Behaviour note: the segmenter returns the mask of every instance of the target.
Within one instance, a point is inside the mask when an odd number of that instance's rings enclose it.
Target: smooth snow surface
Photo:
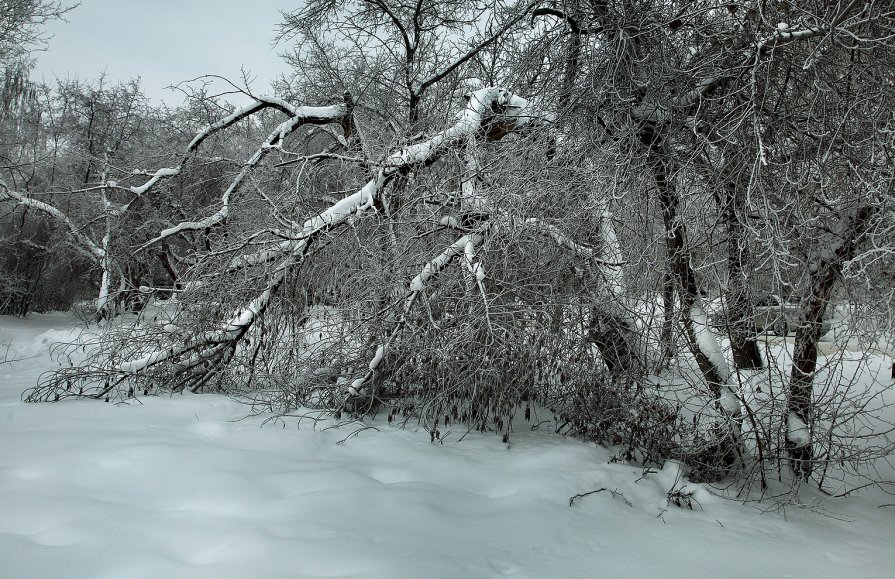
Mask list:
[[[53,404],[23,404],[18,397],[42,372],[56,366],[46,352],[51,341],[71,338],[74,319],[55,313],[30,319],[0,318],[0,343],[11,342],[9,354],[25,359],[0,368],[0,577],[130,578],[205,577],[221,578],[326,576],[353,577],[888,577],[895,568],[895,509],[879,507],[881,496],[859,494],[829,502],[813,511],[791,507],[781,510],[718,498],[706,487],[681,480],[676,463],[646,476],[639,467],[608,463],[612,451],[530,428],[531,423],[519,421],[507,447],[497,435],[471,433],[458,443],[465,430],[443,431],[444,444],[432,444],[427,432],[390,426],[383,417],[369,423],[379,429],[356,433],[353,426],[324,430],[326,423],[264,422],[234,400],[212,394],[145,397],[128,405],[76,400]],[[692,494],[692,509],[669,504],[666,492],[685,486]],[[603,487],[605,491],[576,499],[570,507],[569,497]],[[803,488],[803,501],[822,498]]]

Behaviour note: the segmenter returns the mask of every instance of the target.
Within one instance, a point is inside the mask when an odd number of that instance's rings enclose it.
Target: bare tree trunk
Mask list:
[[[742,418],[738,400],[728,385],[729,371],[726,362],[721,355],[716,338],[708,327],[694,272],[690,264],[690,256],[686,244],[686,228],[678,212],[681,199],[672,180],[673,166],[668,158],[662,130],[653,122],[645,122],[641,127],[639,136],[642,144],[647,147],[649,164],[658,193],[660,205],[662,209],[669,269],[680,300],[682,325],[686,341],[716,401],[716,405],[722,414],[731,419],[733,426],[730,439],[732,449],[738,447],[736,425],[740,424]]]
[[[674,341],[674,287],[675,289],[674,279],[670,272],[666,270],[662,279],[663,319],[660,337],[660,342],[662,350],[662,360],[659,366],[661,368],[667,366],[676,353]]]
[[[170,248],[167,242],[163,241],[161,244],[161,250],[156,253],[171,281],[172,289],[176,290],[180,289],[179,274],[174,264],[171,259]]]
[[[728,268],[727,309],[728,331],[731,343],[734,365],[739,369],[758,369],[763,367],[763,361],[756,340],[757,333],[753,315],[753,307],[747,274],[749,262],[749,248],[742,217],[745,211],[745,197],[741,182],[735,176],[726,180],[724,187],[724,201],[722,209],[722,217],[726,225],[728,237]]]
[[[802,301],[801,321],[796,333],[791,374],[787,397],[785,421],[786,427],[786,448],[790,461],[790,468],[795,476],[807,481],[813,472],[814,464],[812,440],[813,422],[813,385],[818,356],[817,345],[821,336],[824,317],[834,285],[841,275],[843,264],[854,257],[857,246],[860,242],[873,211],[869,206],[862,206],[844,219],[846,223],[842,230],[842,237],[832,243],[836,248],[832,255],[810,264],[809,286]]]
[[[608,291],[602,290],[595,293],[590,313],[587,340],[596,346],[611,375],[618,380],[641,377],[645,369],[637,348],[641,337],[636,326],[622,305],[623,295],[621,264],[622,257],[609,212],[604,212],[601,222],[602,250],[602,278],[598,283],[603,287],[609,287]],[[558,110],[568,124],[573,89],[578,73],[582,47],[579,5],[574,1],[564,13],[553,8],[539,8],[534,15],[550,15],[564,18],[569,26],[570,37],[566,49],[562,82],[558,99]],[[562,307],[558,305],[554,309],[554,329],[562,325]]]

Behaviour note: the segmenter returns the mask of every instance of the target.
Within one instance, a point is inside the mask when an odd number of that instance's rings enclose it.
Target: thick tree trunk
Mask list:
[[[680,300],[683,335],[714,398],[716,407],[725,420],[718,430],[720,437],[718,447],[722,454],[722,467],[729,468],[743,461],[744,453],[741,432],[743,418],[739,399],[729,384],[729,369],[720,349],[718,341],[708,325],[686,243],[686,228],[679,214],[680,196],[673,182],[673,166],[667,155],[666,147],[661,130],[655,123],[647,122],[642,125],[639,136],[648,153],[648,162],[658,194],[663,216],[669,272]]]
[[[813,404],[813,386],[818,354],[817,347],[821,334],[824,318],[833,287],[841,275],[843,264],[852,259],[865,231],[872,212],[871,207],[863,206],[843,218],[842,236],[829,244],[835,249],[816,262],[810,264],[809,286],[802,302],[802,311],[800,323],[796,333],[792,366],[785,413],[786,437],[786,448],[790,461],[790,468],[795,476],[808,481],[814,469],[812,437],[814,419]]]
[[[828,295],[837,275],[833,268],[828,268],[819,278],[814,279],[803,307],[803,319],[797,331],[793,356],[793,363],[786,408],[786,448],[790,461],[790,467],[794,475],[808,481],[813,471],[813,450],[811,442],[811,431],[813,424],[812,399],[813,383],[817,362],[817,345],[820,335],[820,329],[827,304]]]
[[[690,256],[686,244],[686,228],[679,214],[680,197],[672,180],[673,168],[669,159],[661,130],[655,123],[647,122],[641,126],[639,137],[648,152],[648,162],[658,194],[663,216],[669,270],[679,297],[684,337],[715,399],[718,410],[731,421],[729,435],[725,438],[729,456],[733,457],[740,454],[739,428],[742,418],[739,400],[728,384],[729,372],[726,361],[721,354],[717,339],[708,326],[694,272],[690,264]]]

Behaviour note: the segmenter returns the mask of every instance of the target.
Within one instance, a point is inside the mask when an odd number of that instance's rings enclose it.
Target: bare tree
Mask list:
[[[0,67],[5,73],[11,64],[22,60],[28,52],[42,47],[47,40],[45,25],[51,21],[61,19],[78,4],[66,5],[62,2],[50,0],[3,0],[0,4]]]
[[[9,185],[2,198],[49,215],[114,278],[103,228],[150,204],[154,220],[124,245],[120,262],[159,259],[177,297],[133,324],[111,324],[82,367],[61,369],[29,394],[29,399],[130,396],[162,383],[178,389],[248,392],[272,409],[312,408],[360,415],[384,405],[422,420],[436,437],[448,422],[459,420],[509,436],[515,409],[537,398],[555,410],[562,430],[623,447],[620,458],[656,462],[675,457],[703,469],[693,476],[714,477],[773,469],[785,456],[797,478],[810,478],[835,452],[837,404],[817,401],[818,345],[827,307],[841,282],[879,283],[878,263],[891,253],[892,80],[891,11],[880,3],[836,2],[807,8],[793,3],[735,5],[725,2],[422,3],[409,5],[377,0],[337,3],[322,0],[285,16],[283,34],[296,40],[295,76],[281,84],[279,97],[250,96],[250,104],[212,118],[204,129],[183,122],[188,142],[164,167],[126,178],[89,138],[78,173],[102,208],[90,216],[64,211]],[[759,350],[752,295],[772,291],[802,298],[791,371]],[[685,383],[671,393],[647,376],[652,355],[672,357],[679,339],[686,346],[666,368]],[[778,398],[757,396],[764,363],[770,376],[790,374]],[[720,322],[710,316],[703,298],[715,289],[726,310]],[[295,106],[294,102],[332,102],[324,107]],[[200,94],[193,107],[215,108]]]

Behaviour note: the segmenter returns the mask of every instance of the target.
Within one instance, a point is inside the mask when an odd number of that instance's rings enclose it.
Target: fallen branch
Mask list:
[[[616,490],[611,490],[601,487],[601,488],[594,490],[574,495],[569,499],[569,504],[570,508],[575,500],[575,499],[584,497],[606,491],[610,492],[613,498],[619,498],[624,501],[625,504],[630,507],[633,507],[633,504],[620,492]]]

